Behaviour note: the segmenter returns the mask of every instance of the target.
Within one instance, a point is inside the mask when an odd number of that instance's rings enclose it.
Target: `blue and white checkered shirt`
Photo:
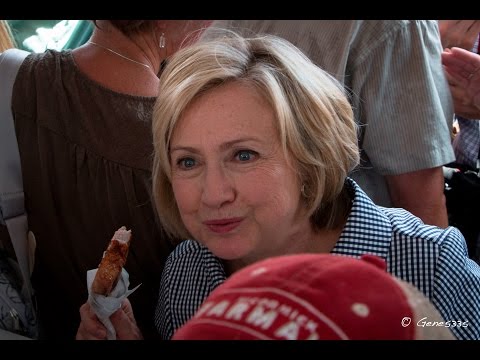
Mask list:
[[[480,339],[480,267],[468,257],[465,241],[458,229],[451,227],[444,229],[424,224],[421,220],[403,209],[377,207],[352,179],[346,180],[353,190],[354,198],[350,215],[338,241],[331,253],[356,257],[367,253],[376,255],[385,259],[387,263],[387,270],[396,276],[414,285],[424,293],[438,309],[445,321],[460,322],[468,321],[468,327],[450,327],[456,337],[460,339]],[[222,263],[206,248],[195,241],[187,240],[178,245],[169,257],[163,272],[155,318],[156,327],[163,338],[169,339],[178,328],[191,318],[208,295],[227,278]]]

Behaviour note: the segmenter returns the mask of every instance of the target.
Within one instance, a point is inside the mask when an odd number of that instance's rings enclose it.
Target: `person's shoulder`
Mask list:
[[[397,19],[393,20],[357,20],[353,22],[361,32],[383,34],[387,36],[391,33],[395,33],[406,30],[409,28],[426,28],[430,29],[431,27],[435,28],[437,26],[437,22],[433,20],[403,20]]]
[[[60,51],[49,49],[45,51],[39,53],[33,52],[26,57],[25,63],[32,67],[41,67],[46,66],[50,67],[53,66],[60,61],[68,57],[71,51]]]
[[[58,101],[56,96],[52,96],[51,90],[56,88],[52,85],[61,63],[60,58],[65,55],[61,52],[50,50],[40,53],[30,53],[24,60],[18,71],[13,89],[12,104],[16,113],[32,114],[32,109],[38,108],[35,101],[39,101],[39,94],[43,100],[48,103],[52,101]],[[42,105],[40,108],[50,108],[50,105]],[[38,90],[48,88],[50,92]]]
[[[201,252],[204,248],[201,244],[196,241],[192,240],[184,240],[177,245],[170,255],[171,258],[183,257],[183,256],[195,253],[197,253]]]
[[[215,280],[212,282],[217,283],[219,278],[222,282],[226,276],[222,262],[206,247],[194,240],[185,240],[178,244],[169,256],[165,268],[167,273],[180,273],[188,269],[189,273],[195,272],[204,273],[208,273]]]
[[[185,240],[178,244],[169,256],[167,261],[171,263],[181,261],[188,259],[191,263],[195,259],[201,260],[210,259],[216,258],[215,257],[208,248],[202,245],[198,242],[194,240]]]
[[[404,237],[410,237],[436,244],[440,246],[446,242],[452,242],[464,241],[461,233],[457,228],[450,226],[446,228],[442,228],[432,225],[425,224],[422,220],[405,209],[399,208],[387,208],[379,207],[383,213],[389,218],[393,230],[396,235]]]
[[[425,40],[425,34],[430,34],[436,31],[438,27],[436,21],[426,20],[357,20],[351,24],[353,37],[352,47],[358,49],[357,51],[362,55],[357,61],[361,60],[369,56],[380,56],[381,58],[390,59],[383,53],[390,53],[393,49],[397,50],[395,53],[397,57],[400,55],[410,56],[409,52],[397,51],[399,46],[409,48],[411,42],[417,43]],[[429,37],[427,41],[432,41]]]
[[[28,88],[33,88],[30,83],[33,81],[40,84],[44,83],[49,84],[58,72],[59,68],[64,67],[66,63],[74,64],[69,51],[46,50],[45,52],[39,53],[30,53],[25,59],[18,73],[16,82],[28,84]]]

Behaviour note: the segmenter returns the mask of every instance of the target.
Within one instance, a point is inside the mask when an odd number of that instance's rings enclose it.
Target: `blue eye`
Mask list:
[[[184,158],[182,159],[181,159],[177,162],[180,166],[184,168],[189,169],[195,166],[195,160],[191,158]]]
[[[255,152],[247,150],[241,150],[236,153],[236,157],[242,162],[252,160],[252,158],[255,154]]]

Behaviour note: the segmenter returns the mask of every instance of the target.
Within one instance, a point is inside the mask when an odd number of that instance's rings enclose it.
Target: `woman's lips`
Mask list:
[[[244,218],[231,218],[227,219],[222,219],[205,221],[203,222],[212,232],[219,233],[225,233],[229,232],[234,229],[240,224],[243,219]]]

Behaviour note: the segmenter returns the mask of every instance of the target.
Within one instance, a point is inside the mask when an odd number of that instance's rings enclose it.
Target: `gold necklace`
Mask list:
[[[88,43],[92,44],[110,52],[127,60],[137,64],[145,67],[153,71],[150,65],[145,64],[127,57],[109,48],[92,41],[88,41]]]

